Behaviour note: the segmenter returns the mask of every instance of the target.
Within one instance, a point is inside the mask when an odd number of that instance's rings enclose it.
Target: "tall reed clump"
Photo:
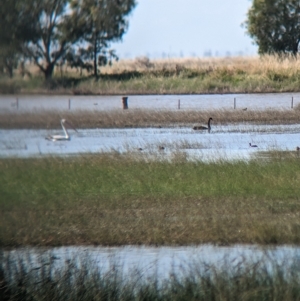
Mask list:
[[[44,300],[71,301],[100,300],[125,300],[131,301],[150,300],[201,300],[205,301],[216,300],[243,300],[247,301],[264,300],[300,300],[300,291],[299,266],[296,259],[292,263],[280,264],[267,258],[250,262],[239,260],[228,261],[224,260],[222,264],[217,265],[194,262],[190,265],[184,266],[178,271],[174,270],[165,278],[154,273],[146,277],[148,271],[143,271],[137,268],[124,273],[113,263],[110,269],[104,271],[94,262],[90,259],[84,259],[80,258],[68,260],[61,264],[57,264],[52,256],[42,256],[35,259],[27,260],[23,258],[18,259],[5,255],[1,251],[0,260],[0,297],[2,301]]]

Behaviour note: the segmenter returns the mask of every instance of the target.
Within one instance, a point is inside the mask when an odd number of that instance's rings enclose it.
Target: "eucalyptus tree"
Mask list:
[[[128,27],[128,16],[136,5],[136,0],[72,0],[70,5],[72,12],[72,26],[77,35],[80,37],[80,41],[77,45],[76,53],[80,55],[81,61],[86,62],[84,66],[89,66],[88,62],[93,61],[93,73],[96,78],[98,75],[98,66],[102,66],[108,63],[111,63],[113,59],[117,59],[117,55],[113,50],[109,49],[110,43],[121,40]]]
[[[300,0],[253,0],[252,6],[250,8],[247,15],[247,20],[245,23],[248,34],[253,38],[255,43],[259,46],[258,50],[260,54],[269,53],[285,54],[290,53],[296,56],[298,52],[300,37]]]
[[[18,53],[34,62],[44,74],[46,79],[51,78],[53,73],[54,68],[57,63],[65,54],[71,44],[75,42],[75,36],[69,25],[70,17],[68,13],[68,7],[70,0],[1,0],[0,27],[0,47],[12,49],[11,53]]]
[[[34,62],[44,74],[46,79],[51,78],[54,70],[54,67],[65,54],[72,44],[76,41],[75,36],[70,25],[70,16],[68,12],[68,5],[71,0],[31,0],[32,4],[32,11],[33,17],[32,22],[34,22],[35,28],[33,34],[33,38],[28,42],[23,44],[22,50],[24,54]]]

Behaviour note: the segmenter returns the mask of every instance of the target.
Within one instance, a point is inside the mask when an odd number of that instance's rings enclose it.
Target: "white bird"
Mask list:
[[[250,142],[249,145],[251,147],[259,147],[256,145],[252,145]]]
[[[64,119],[61,120],[61,125],[64,132],[64,135],[50,135],[45,138],[46,139],[52,141],[70,140],[70,136],[66,128],[65,129],[65,125],[67,125],[73,129],[77,132],[78,132],[72,124]]]

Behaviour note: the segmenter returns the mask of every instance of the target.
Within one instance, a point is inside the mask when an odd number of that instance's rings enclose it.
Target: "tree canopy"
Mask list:
[[[79,35],[81,43],[78,46],[77,52],[83,61],[93,61],[94,76],[98,76],[98,67],[106,64],[107,62],[111,63],[111,60],[117,57],[114,51],[108,49],[110,43],[121,39],[128,27],[128,21],[126,18],[135,5],[135,0],[73,0],[71,3],[71,8],[73,12],[72,18],[74,27]]]
[[[135,6],[135,0],[20,0],[1,0],[0,23],[0,62],[10,62],[14,59],[18,60],[18,55],[33,61],[43,73],[47,79],[52,77],[54,66],[67,59],[75,66],[88,68],[93,60],[94,74],[98,75],[97,67],[110,62],[112,58],[118,58],[112,49],[108,49],[110,43],[121,39],[128,27],[128,22],[126,18]]]
[[[30,21],[32,17],[32,12],[30,2],[27,0],[15,2],[10,0],[1,0],[0,21],[0,68],[6,70],[9,74],[11,78],[13,74],[13,70],[16,66],[22,54],[21,47],[26,41],[33,37],[34,33],[34,24]]]
[[[253,3],[247,14],[247,20],[245,23],[249,35],[253,38],[255,43],[259,46],[258,50],[261,55],[267,53],[270,54],[274,53],[281,54],[286,54],[291,53],[297,56],[300,39],[300,0],[253,0]]]

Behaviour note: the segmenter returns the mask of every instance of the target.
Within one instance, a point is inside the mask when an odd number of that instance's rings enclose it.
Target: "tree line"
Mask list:
[[[20,61],[29,60],[35,64],[48,80],[52,77],[55,66],[68,62],[71,66],[92,71],[97,78],[99,72],[98,67],[109,64],[118,58],[114,50],[109,48],[111,43],[121,40],[128,27],[128,16],[136,5],[136,0],[11,0],[0,0],[0,67],[5,69],[12,78],[13,70]]]
[[[0,70],[5,69],[12,78],[14,69],[21,62],[29,60],[39,67],[46,79],[52,78],[54,66],[61,66],[66,62],[73,67],[87,70],[98,76],[100,67],[118,59],[116,52],[109,48],[111,43],[121,40],[128,27],[128,17],[136,5],[136,0],[0,0]],[[297,58],[300,39],[300,0],[252,0],[252,4],[247,14],[247,19],[244,23],[248,34],[258,46],[258,54],[277,54],[282,55],[291,54]]]

